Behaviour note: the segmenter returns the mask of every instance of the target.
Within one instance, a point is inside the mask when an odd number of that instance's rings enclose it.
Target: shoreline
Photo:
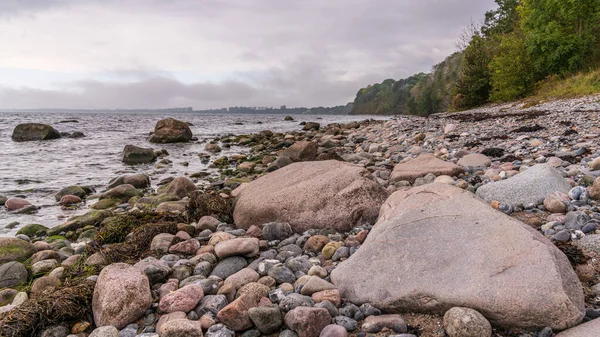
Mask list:
[[[164,182],[159,190],[163,195],[147,195],[137,190],[148,184],[142,176],[130,177],[101,196],[109,210],[95,210],[89,216],[68,220],[62,228],[32,229],[25,241],[37,241],[35,263],[31,263],[31,253],[24,261],[27,282],[37,276],[31,286],[21,287],[16,304],[25,305],[54,292],[43,288],[55,288],[57,292],[81,286],[85,291],[83,312],[71,317],[68,330],[74,334],[76,324],[86,332],[92,332],[94,320],[129,322],[118,329],[150,334],[161,331],[159,316],[169,316],[192,331],[203,329],[207,336],[232,336],[233,330],[261,335],[260,320],[248,317],[238,306],[258,308],[272,319],[279,317],[280,325],[273,331],[292,336],[291,332],[311,334],[300,327],[301,315],[295,308],[311,307],[310,314],[343,327],[351,333],[369,329],[364,319],[381,316],[376,311],[350,302],[346,284],[349,277],[329,277],[343,262],[354,263],[370,249],[370,232],[378,218],[366,215],[379,208],[387,197],[421,189],[441,189],[435,193],[476,193],[481,198],[505,198],[485,200],[489,210],[482,206],[482,213],[502,212],[523,223],[554,247],[553,242],[566,254],[574,271],[567,276],[577,278],[586,294],[586,311],[580,315],[592,318],[600,313],[593,287],[599,280],[599,268],[592,255],[598,249],[600,216],[595,197],[600,198],[600,181],[593,180],[600,174],[600,147],[594,142],[600,133],[600,121],[594,99],[588,110],[570,101],[544,106],[512,111],[503,106],[422,118],[399,116],[387,121],[375,121],[325,126],[306,131],[283,133],[262,132],[257,134],[221,137],[214,145],[224,148],[225,144],[248,147],[249,153],[214,158],[212,163],[228,177],[208,184],[201,195],[196,192],[197,186],[183,178]],[[134,318],[98,316],[99,306],[92,309],[90,289],[98,291],[102,266],[127,261],[137,267],[120,266],[128,276],[138,267],[149,281],[150,306]],[[420,336],[443,336],[443,327],[449,327],[441,315],[418,315],[392,312],[401,316],[387,317],[381,327]],[[286,191],[298,191],[296,195],[286,195],[299,206],[322,207],[328,212],[315,211],[314,216],[305,216],[302,209],[278,209],[277,204],[287,205],[284,198],[275,203],[269,198],[279,192],[272,184]],[[539,332],[544,329],[524,329],[518,324],[508,327],[492,320],[493,336],[516,336],[527,331]],[[369,202],[353,201],[366,191],[371,199],[378,195],[384,199],[369,208],[360,208],[360,217],[343,218],[343,214]],[[333,164],[288,188],[289,178],[277,174],[289,170],[300,176],[310,168]],[[7,316],[0,314],[0,322],[13,331],[26,331]],[[349,187],[346,177],[365,184],[349,195],[340,193]],[[550,168],[532,179],[526,176],[537,163]],[[212,311],[200,302],[208,296],[213,300],[226,298]],[[531,202],[522,202],[535,194],[543,184],[552,191]],[[201,287],[203,295],[192,305],[183,299],[194,298]],[[234,257],[246,264],[238,269],[230,262]],[[261,223],[258,219],[272,217],[269,212],[276,212],[275,219]],[[228,269],[235,272],[215,275],[215,270]],[[308,282],[317,291],[306,296]],[[338,185],[319,190],[329,180]],[[303,190],[306,184],[315,190],[313,195]],[[327,171],[338,172],[338,167],[344,167],[337,175],[327,176]],[[400,203],[390,209],[411,209]],[[18,306],[0,309],[18,313]],[[343,194],[343,201],[330,206],[339,196]],[[173,304],[178,310],[159,309]],[[375,228],[385,226],[382,216]],[[59,323],[49,320],[44,328]],[[256,296],[239,296],[239,291]],[[404,218],[417,215],[402,212]],[[264,223],[276,223],[265,230]],[[216,321],[227,322],[231,330]],[[126,326],[135,321],[137,328]],[[426,199],[433,205],[440,201]],[[278,180],[266,185],[269,178]],[[576,325],[569,321],[564,328]],[[164,195],[178,196],[167,200]]]

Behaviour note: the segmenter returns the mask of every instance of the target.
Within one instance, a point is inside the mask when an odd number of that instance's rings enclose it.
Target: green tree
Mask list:
[[[489,66],[491,75],[491,79],[492,91],[490,100],[495,101],[512,101],[523,97],[532,91],[533,85],[533,73],[530,58],[526,51],[524,38],[520,32],[516,31],[502,37],[498,53],[491,61]]]
[[[491,78],[489,68],[489,64],[494,54],[494,39],[485,37],[476,32],[473,36],[469,45],[465,50],[462,62],[462,72],[457,84],[457,95],[452,103],[457,109],[468,108],[480,105],[486,103],[489,99],[491,88]]]
[[[538,80],[552,74],[564,75],[581,70],[584,66],[590,63],[594,46],[597,42],[600,23],[600,1],[596,0],[523,0],[519,10],[527,48],[532,60],[533,67]]]

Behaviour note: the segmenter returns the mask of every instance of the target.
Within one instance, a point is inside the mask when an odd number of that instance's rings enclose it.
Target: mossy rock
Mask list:
[[[31,238],[38,236],[41,236],[42,233],[47,231],[49,229],[48,228],[42,225],[38,224],[29,224],[19,229],[19,231],[15,234],[19,235],[22,234],[27,236]]]
[[[83,232],[78,236],[77,241],[78,242],[90,241],[94,239],[98,232],[98,230],[94,228],[93,229],[89,229]]]
[[[0,195],[0,206],[4,206],[6,202],[8,199],[7,197]]]
[[[227,156],[222,156],[214,161],[213,164],[220,168],[223,168],[228,166],[229,164],[229,160]]]
[[[13,261],[17,261],[22,262],[30,258],[36,251],[35,247],[30,243],[26,241],[19,239],[11,237],[0,237],[0,264]]]
[[[56,227],[50,229],[49,232],[50,235],[55,235],[59,234],[64,231],[65,232],[83,227],[89,225],[95,226],[100,224],[104,219],[111,216],[112,212],[108,210],[93,210],[85,214],[78,216],[71,217],[67,222]]]
[[[131,198],[137,196],[142,196],[144,192],[138,191],[134,186],[127,184],[123,184],[125,185],[120,185],[111,189],[107,191],[101,195],[100,199],[117,199],[121,201],[121,202],[125,202]]]
[[[246,177],[242,178],[227,178],[225,181],[224,186],[228,187],[237,186],[238,186],[243,183],[249,183],[250,181],[250,179]]]
[[[107,199],[102,199],[90,206],[90,208],[97,210],[103,210],[111,208],[117,206],[120,202],[120,200],[109,198]]]
[[[66,240],[66,237],[62,235],[52,235],[54,236],[50,236],[44,240],[48,243],[53,243],[60,240]]]
[[[60,201],[61,198],[66,195],[73,195],[77,196],[82,199],[86,197],[87,193],[85,189],[80,186],[71,186],[61,189],[55,196],[56,201]]]

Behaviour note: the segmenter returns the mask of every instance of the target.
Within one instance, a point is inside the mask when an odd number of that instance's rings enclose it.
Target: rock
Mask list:
[[[157,209],[156,207],[156,212],[160,214],[181,214],[185,213],[188,202],[186,200],[183,200],[179,201],[172,201],[164,202],[158,205]]]
[[[269,305],[265,306],[262,306],[250,308],[248,311],[248,315],[256,327],[261,333],[266,334],[270,334],[278,330],[283,324],[283,317],[279,308],[277,305]]]
[[[441,160],[430,154],[423,154],[416,158],[403,163],[397,164],[394,168],[391,174],[390,181],[395,182],[405,180],[413,182],[418,178],[423,177],[430,173],[436,176],[442,175],[455,176],[464,171],[461,167],[452,163]]]
[[[172,118],[169,118],[158,121],[155,127],[154,134],[150,137],[148,141],[152,143],[166,143],[189,142],[193,136],[191,131],[187,123]]]
[[[220,295],[208,295],[203,298],[198,305],[195,310],[198,316],[202,316],[210,312],[213,316],[216,316],[218,312],[226,306],[227,306],[228,302],[224,295],[218,294]]]
[[[117,263],[106,266],[100,273],[93,293],[92,308],[96,326],[100,326],[111,325],[121,329],[143,317],[146,312],[152,305],[152,299],[149,281],[147,277],[135,267],[122,263]]]
[[[592,171],[600,170],[600,157],[599,157],[597,158],[596,158],[590,162],[589,161],[588,168]]]
[[[173,234],[166,233],[163,233],[156,235],[152,240],[150,247],[150,249],[157,252],[161,254],[164,254],[168,252],[168,250],[172,243],[175,237]]]
[[[460,159],[457,164],[467,170],[472,171],[478,170],[483,168],[484,169],[491,165],[491,160],[486,155],[480,154],[468,154]]]
[[[262,229],[263,233],[263,238],[268,241],[278,240],[282,240],[290,237],[293,233],[291,226],[287,223],[271,222],[264,225]]]
[[[249,283],[258,281],[260,277],[257,272],[250,268],[245,268],[228,277],[224,282],[231,284],[236,290]]]
[[[70,217],[68,221],[60,225],[53,227],[48,230],[48,235],[59,235],[62,231],[67,232],[72,230],[76,230],[83,227],[88,226],[95,226],[100,225],[105,218],[112,216],[112,212],[108,210],[94,210],[86,213],[82,215]]]
[[[271,267],[268,272],[268,276],[269,276],[276,280],[276,282],[280,284],[283,283],[294,283],[296,279],[296,278],[293,272],[288,268],[282,264],[278,264]]]
[[[278,152],[278,156],[282,156],[290,158],[293,162],[309,161],[313,161],[316,159],[318,150],[318,145],[316,142],[304,141],[294,143],[291,147],[285,149]]]
[[[253,297],[248,295],[243,295],[219,311],[217,315],[218,320],[235,331],[243,331],[253,327],[253,323],[249,316],[248,311],[249,309],[257,306],[257,303]]]
[[[308,239],[304,245],[304,250],[305,250],[317,253],[323,250],[324,247],[329,243],[329,239],[327,236],[323,235],[313,235]]]
[[[600,319],[596,318],[588,322],[575,327],[564,331],[556,335],[556,337],[597,337],[600,330]]]
[[[89,337],[119,337],[119,330],[113,326],[103,326],[97,328],[93,330]]]
[[[258,226],[270,222],[288,222],[295,233],[314,228],[330,228],[345,232],[359,223],[374,222],[377,216],[379,207],[388,194],[379,184],[370,179],[370,174],[361,167],[338,161],[321,161],[294,163],[255,180],[241,191],[237,199],[233,215],[236,226],[246,229],[253,225]]]
[[[258,255],[259,249],[259,240],[255,238],[237,238],[218,243],[215,247],[215,254],[220,258],[224,258],[232,256],[245,256],[250,257]]]
[[[306,122],[304,125],[303,129],[302,129],[303,131],[318,130],[320,129],[320,123],[314,122]]]
[[[153,149],[149,148],[143,148],[132,145],[127,145],[124,147],[122,161],[126,164],[132,165],[137,164],[143,164],[155,162],[157,157]]]
[[[288,115],[286,115],[284,119],[284,121],[294,121],[293,117]]]
[[[337,289],[334,285],[328,282],[317,276],[312,276],[308,281],[302,288],[301,293],[303,295],[311,296],[312,294],[326,290]]]
[[[544,237],[528,226],[495,210],[467,191],[444,184],[431,184],[392,194],[382,207],[380,218],[359,250],[331,272],[331,279],[347,301],[357,304],[369,303],[386,312],[424,312],[441,314],[449,307],[462,305],[477,310],[497,325],[524,328],[546,326],[556,329],[564,329],[579,323],[583,317],[583,300],[582,287],[566,256]],[[502,228],[502,235],[498,235],[498,228]],[[377,289],[387,289],[383,293]]]
[[[133,175],[125,175],[112,179],[109,183],[107,187],[109,189],[122,185],[126,184],[134,186],[137,189],[142,189],[150,187],[151,185],[150,179],[148,175],[144,174],[137,174]]]
[[[48,228],[42,225],[38,224],[28,224],[17,231],[16,235],[20,235],[22,234],[28,236],[29,238],[33,238],[34,237],[39,236],[44,233],[48,230]]]
[[[269,290],[270,290],[269,286],[256,282],[251,282],[244,285],[237,290],[236,296],[239,297],[245,294],[247,294],[255,298],[256,302],[260,301],[261,298],[269,296]]]
[[[223,280],[239,271],[247,266],[246,258],[241,257],[237,256],[233,256],[224,259],[214,268],[211,275],[217,276]]]
[[[200,232],[207,229],[213,232],[215,232],[216,231],[218,226],[221,222],[217,219],[211,216],[202,216],[198,221],[196,227],[196,231]]]
[[[179,289],[162,297],[158,308],[160,312],[169,313],[179,311],[187,313],[193,310],[204,296],[203,290],[201,286],[196,284],[190,284]]]
[[[297,333],[299,337],[318,337],[324,328],[331,323],[331,318],[327,310],[322,308],[298,307],[288,312],[285,316],[285,323],[289,328]]]
[[[213,153],[217,153],[222,151],[221,147],[218,146],[218,144],[211,143],[207,143],[204,148],[204,150]]]
[[[81,203],[83,201],[78,196],[72,195],[66,195],[62,197],[59,202],[62,205],[73,205]]]
[[[550,194],[544,199],[543,204],[547,211],[551,213],[565,213],[567,208],[567,204],[570,200],[570,197],[566,193],[560,192],[555,192]]]
[[[26,260],[33,255],[36,251],[34,245],[26,241],[20,239],[9,237],[0,237],[0,264],[2,264],[13,261],[17,261],[22,262]]]
[[[53,259],[59,262],[61,261],[61,257],[59,253],[53,250],[41,250],[43,251],[39,251],[31,256],[30,261],[31,264],[34,264],[40,261],[49,259]]]
[[[28,201],[24,199],[20,198],[10,198],[5,202],[5,206],[8,211],[14,211],[25,208],[25,207],[32,206],[32,204]]]
[[[60,281],[57,277],[53,276],[43,276],[38,278],[33,282],[30,293],[30,298],[34,299],[40,294],[45,291],[56,287],[60,285]]]
[[[453,132],[457,129],[457,125],[455,124],[447,124],[444,128],[444,134],[449,134]]]
[[[356,330],[358,326],[358,322],[352,318],[340,315],[337,316],[332,319],[334,323],[341,326],[345,328],[346,331],[350,332]]]
[[[31,266],[31,271],[34,276],[40,274],[44,274],[59,266],[59,262],[53,259],[48,259],[50,260],[45,260],[39,261],[35,263]]]
[[[200,248],[200,243],[195,239],[188,239],[190,240],[183,241],[169,247],[169,253],[174,254],[191,255],[195,255],[196,251]]]
[[[15,261],[11,261],[0,265],[0,288],[8,288],[17,286],[28,281],[28,272],[24,265],[20,263]]]
[[[56,201],[60,201],[64,196],[69,195],[73,195],[78,197],[82,199],[86,197],[88,193],[87,193],[85,189],[80,186],[69,186],[62,189],[55,195],[55,199]]]
[[[57,139],[61,138],[61,134],[55,129],[49,125],[34,123],[26,123],[17,125],[14,129],[11,137],[13,141],[17,142],[32,141],[36,141]]]
[[[187,316],[185,312],[172,312],[172,313],[161,315],[158,321],[155,326],[156,331],[160,334],[164,333],[162,332],[162,326],[166,323],[170,321],[185,319],[187,318]]]
[[[100,199],[117,199],[122,202],[126,202],[130,199],[134,197],[138,197],[143,195],[143,193],[137,190],[134,186],[127,184],[123,185],[119,185],[107,191],[100,195]]]
[[[328,290],[325,290],[313,293],[312,298],[315,303],[320,303],[326,301],[327,301],[333,304],[338,308],[341,304],[341,298],[340,291],[337,289],[332,289]]]
[[[476,311],[468,308],[454,307],[446,312],[443,319],[444,328],[449,337],[490,337],[492,334],[492,327],[485,317]]]
[[[286,166],[292,164],[293,162],[289,157],[281,156],[269,165],[266,171],[271,172]]]
[[[568,193],[571,188],[570,184],[565,180],[559,171],[545,164],[538,164],[511,178],[504,180],[484,185],[477,189],[477,195],[489,203],[495,200],[509,205],[516,206],[531,204],[541,204],[548,194],[556,192]]]
[[[252,172],[254,169],[256,165],[255,163],[251,162],[244,162],[240,164],[239,164],[237,168],[239,171],[244,172]]]
[[[160,336],[163,337],[203,337],[201,321],[194,321],[186,319],[177,319],[165,322],[161,327]]]
[[[175,195],[181,199],[187,196],[192,192],[197,190],[199,188],[195,184],[188,179],[184,177],[178,177],[169,183],[163,193],[171,195]]]

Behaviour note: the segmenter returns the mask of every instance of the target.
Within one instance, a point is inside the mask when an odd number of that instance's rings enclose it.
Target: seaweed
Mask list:
[[[196,191],[190,195],[190,200],[187,205],[186,208],[189,220],[197,221],[204,216],[213,216],[223,222],[229,223],[233,223],[233,206],[231,200],[225,199],[217,194],[212,194]]]

